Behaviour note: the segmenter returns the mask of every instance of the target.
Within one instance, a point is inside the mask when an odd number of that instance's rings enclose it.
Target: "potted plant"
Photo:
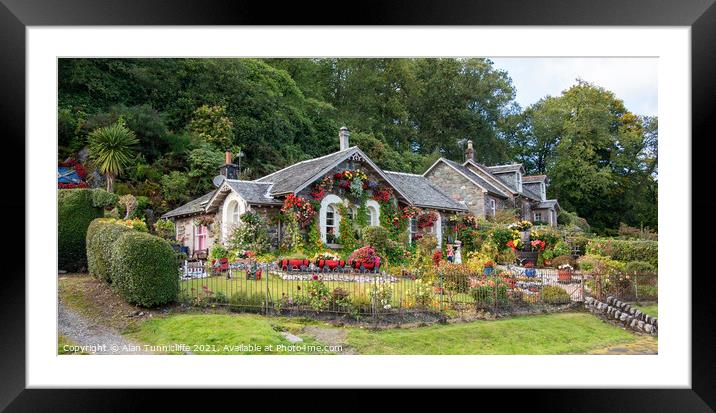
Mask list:
[[[567,264],[563,264],[558,267],[558,281],[563,282],[568,282],[572,280],[572,274],[573,268],[571,265]]]
[[[544,266],[549,267],[552,265],[552,260],[555,256],[554,251],[551,249],[546,249],[542,254],[542,255]]]
[[[528,261],[525,265],[525,276],[532,278],[536,276],[536,270],[534,267],[534,263],[530,261]]]
[[[330,271],[334,271],[345,266],[345,261],[341,260],[339,256],[329,252],[322,252],[324,253],[319,253],[314,256],[313,262],[320,270],[325,272]]]
[[[373,247],[369,246],[365,246],[354,251],[349,258],[348,263],[352,268],[360,270],[362,272],[367,271],[378,272],[380,265],[380,258]]]
[[[495,264],[494,263],[492,260],[488,260],[488,261],[484,263],[483,268],[483,273],[486,277],[487,276],[491,275],[494,269]]]

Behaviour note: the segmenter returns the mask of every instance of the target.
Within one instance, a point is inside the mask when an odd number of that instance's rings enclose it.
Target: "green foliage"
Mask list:
[[[317,278],[310,281],[307,287],[308,303],[313,310],[319,312],[327,309],[331,302],[332,295],[325,283],[317,276],[313,276]]]
[[[560,240],[560,241],[555,244],[553,249],[554,255],[555,256],[571,255],[572,253],[571,248],[565,242]]]
[[[112,193],[100,188],[95,188],[90,190],[91,192],[92,206],[96,208],[101,208],[106,209],[114,207],[118,205],[119,198],[116,194]]]
[[[130,162],[131,158],[134,154],[139,141],[133,131],[129,130],[125,125],[124,120],[120,120],[113,124],[105,127],[99,128],[90,133],[88,142],[90,158],[100,173],[106,176],[107,182],[107,190],[113,193],[113,179],[123,171]]]
[[[369,245],[376,249],[379,255],[383,256],[387,250],[389,238],[388,237],[388,232],[385,228],[378,226],[365,227],[361,232],[362,243],[365,245]]]
[[[572,257],[571,255],[560,255],[552,259],[552,266],[556,268],[557,268],[562,265],[566,264],[571,266],[574,268],[576,264],[576,262]]]
[[[303,239],[301,234],[300,227],[293,213],[283,214],[284,232],[281,240],[280,247],[283,251],[290,253],[297,253],[303,251]]]
[[[176,263],[175,254],[170,244],[164,239],[145,233],[131,231],[123,233],[116,241],[112,251],[111,262],[113,288],[129,303],[147,307],[153,307],[174,301],[177,297],[179,290],[179,281]]]
[[[176,229],[175,225],[171,220],[165,219],[159,219],[154,223],[154,228],[158,236],[159,236],[170,241],[174,239],[176,233]]]
[[[190,151],[188,155],[189,167],[188,177],[193,181],[191,185],[194,189],[194,193],[203,194],[214,188],[211,180],[218,174],[218,169],[225,161],[223,152],[214,148],[208,144],[204,144],[199,147]]]
[[[587,245],[586,250],[587,254],[593,254],[607,256],[615,260],[626,262],[633,261],[645,261],[655,267],[658,266],[658,241],[632,240],[598,239],[591,239]]]
[[[170,205],[177,206],[189,200],[189,178],[187,174],[179,171],[173,171],[168,174],[162,176],[160,181],[163,198]]]
[[[100,280],[108,283],[112,283],[112,251],[115,243],[121,235],[133,230],[125,225],[120,225],[104,219],[96,219],[91,222],[88,229],[86,238],[88,267],[89,273],[94,277]]]
[[[508,241],[513,239],[513,231],[504,227],[496,227],[490,231],[490,235],[489,236],[496,246],[499,252],[509,248],[507,245]]]
[[[322,241],[320,232],[318,216],[316,215],[313,223],[309,225],[307,233],[307,238],[305,248],[307,254],[310,255],[314,254],[324,249],[326,247]]]
[[[628,274],[640,275],[651,274],[656,274],[657,272],[656,268],[648,262],[640,261],[632,261],[625,264],[624,272]]]
[[[508,303],[508,284],[500,277],[493,276],[478,280],[476,284],[470,289],[470,294],[478,305],[486,305],[490,306],[497,305],[504,305]]]
[[[229,256],[229,250],[219,243],[214,243],[210,249],[209,254],[209,259],[213,259],[228,258]]]
[[[226,106],[213,106],[203,105],[195,110],[193,117],[188,127],[191,133],[203,140],[211,144],[220,150],[227,150],[231,147],[234,137],[234,130],[233,123],[227,115]]]
[[[78,271],[87,267],[86,243],[87,229],[92,221],[103,216],[103,209],[95,206],[95,190],[89,189],[60,189],[58,193],[58,268],[73,272]]]
[[[570,296],[564,289],[559,286],[553,285],[548,285],[543,287],[542,292],[542,299],[544,303],[551,304],[565,304],[570,302],[571,300]]]
[[[349,254],[360,246],[356,234],[353,224],[353,219],[352,219],[348,209],[344,204],[337,204],[340,218],[339,229],[339,234],[338,241],[341,245],[343,252]]]
[[[624,263],[605,256],[590,254],[578,258],[577,263],[580,269],[581,270],[587,273],[595,274],[604,276],[607,275],[613,275],[623,273],[625,267]]]
[[[240,219],[242,224],[234,228],[226,244],[230,250],[239,250],[243,249],[252,251],[257,254],[262,254],[269,251],[270,247],[270,242],[268,234],[268,228],[266,222],[259,214],[250,211],[243,214]]]

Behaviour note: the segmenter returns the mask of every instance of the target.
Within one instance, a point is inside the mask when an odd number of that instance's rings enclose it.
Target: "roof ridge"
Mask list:
[[[410,173],[407,172],[393,171],[384,170],[385,173],[401,174],[402,175],[416,176],[423,177],[423,175]]]

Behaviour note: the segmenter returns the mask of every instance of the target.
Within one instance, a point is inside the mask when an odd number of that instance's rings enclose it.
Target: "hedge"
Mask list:
[[[607,256],[615,260],[624,262],[639,261],[647,262],[653,266],[658,267],[658,241],[636,240],[596,239],[593,239],[588,242],[586,249],[587,254],[591,254]]]
[[[135,231],[130,231],[122,234],[117,240],[112,248],[111,265],[113,287],[127,302],[145,307],[153,307],[173,301],[177,298],[179,290],[179,278],[175,254],[169,242],[161,238],[146,233]]]
[[[117,196],[101,189],[59,189],[58,194],[58,268],[69,271],[77,271],[87,267],[86,246],[86,234],[89,224],[96,218],[103,216],[103,208],[116,202]]]
[[[122,234],[133,230],[127,226],[114,223],[101,219],[95,219],[88,227],[86,240],[88,269],[89,273],[96,278],[108,283],[112,283],[112,271],[111,266],[112,250],[115,243]]]

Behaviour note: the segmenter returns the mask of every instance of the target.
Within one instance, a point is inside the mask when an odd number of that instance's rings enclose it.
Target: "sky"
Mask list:
[[[623,100],[627,109],[638,115],[658,116],[657,83],[657,58],[491,58],[497,68],[506,70],[513,81],[516,91],[516,100],[523,109],[548,95],[558,96],[579,78],[602,87],[613,92],[618,98]]]

